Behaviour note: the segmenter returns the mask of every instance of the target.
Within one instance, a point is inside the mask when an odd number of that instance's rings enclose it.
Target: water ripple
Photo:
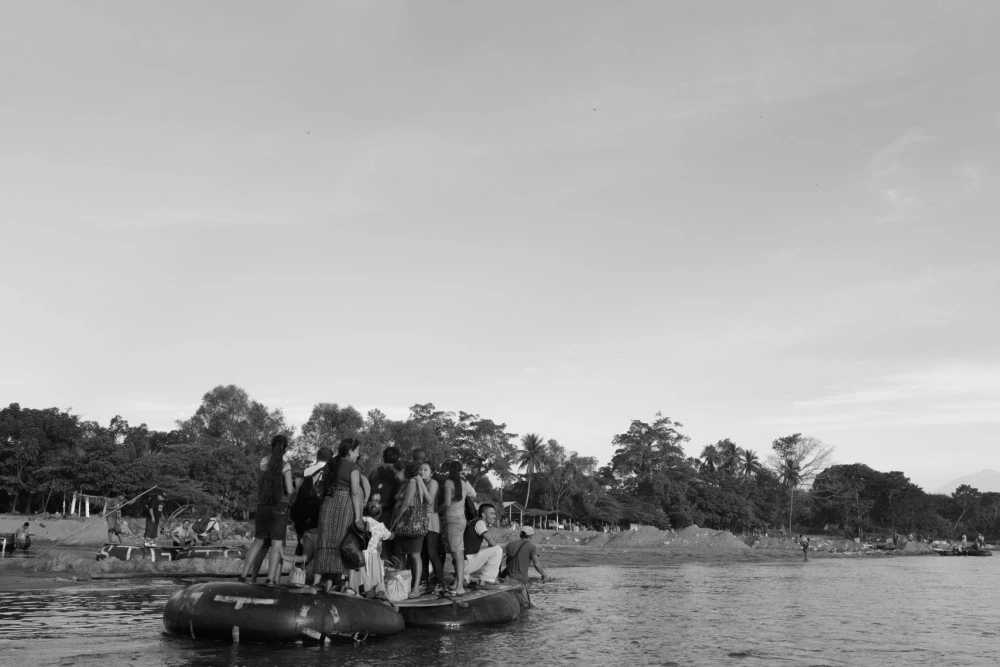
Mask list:
[[[395,638],[354,646],[265,646],[206,643],[162,634],[162,606],[177,584],[161,581],[138,586],[67,588],[41,592],[0,593],[0,664],[65,665],[207,666],[368,664],[504,665],[529,663],[551,665],[798,665],[833,666],[876,663],[881,665],[1000,664],[1000,614],[992,602],[1000,565],[991,559],[943,559],[927,558],[859,559],[741,563],[708,562],[657,568],[577,567],[554,571],[555,580],[531,590],[535,607],[511,625],[446,632],[412,629]]]

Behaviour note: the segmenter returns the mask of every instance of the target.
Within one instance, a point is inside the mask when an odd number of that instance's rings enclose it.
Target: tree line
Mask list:
[[[1000,534],[1000,494],[962,487],[950,496],[925,493],[900,471],[878,472],[863,464],[830,465],[833,448],[816,439],[798,433],[776,438],[764,459],[727,438],[704,446],[698,457],[685,455],[683,425],[658,413],[651,421],[633,420],[626,431],[612,438],[610,460],[605,466],[537,433],[515,434],[503,423],[472,413],[442,411],[431,403],[413,405],[406,419],[391,419],[377,409],[362,414],[351,406],[319,402],[292,441],[291,464],[298,471],[313,461],[318,447],[333,446],[347,436],[362,441],[362,470],[378,466],[383,448],[395,445],[407,460],[414,449],[423,448],[435,464],[458,458],[481,497],[560,514],[590,526],[642,524],[679,529],[693,524],[737,533],[766,530],[827,530],[855,536],[896,532],[951,538],[963,532]],[[257,466],[273,434],[295,432],[280,410],[269,408],[230,384],[207,391],[195,413],[168,432],[132,425],[118,415],[105,426],[56,408],[30,409],[14,403],[0,411],[0,511],[61,512],[66,496],[76,492],[128,499],[155,485],[174,503],[245,520],[255,506]]]

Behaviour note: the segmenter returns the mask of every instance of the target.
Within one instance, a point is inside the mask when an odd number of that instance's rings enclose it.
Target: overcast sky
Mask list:
[[[684,425],[690,456],[723,437],[765,456],[776,437],[802,431],[836,447],[836,461],[905,472],[928,491],[959,475],[996,467],[1000,423],[1000,275],[998,217],[1000,5],[996,3],[573,2],[12,3],[0,24],[0,296],[0,404],[62,408],[105,423],[115,414],[165,430],[193,413],[206,390],[235,383],[300,426],[316,402],[337,402],[401,417],[417,402],[476,413],[608,461],[613,436],[659,411]]]

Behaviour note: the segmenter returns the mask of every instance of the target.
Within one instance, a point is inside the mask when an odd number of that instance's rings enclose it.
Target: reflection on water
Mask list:
[[[0,593],[0,665],[287,665],[452,664],[661,665],[843,665],[878,664],[937,665],[943,663],[1000,664],[1000,611],[991,603],[998,579],[998,559],[922,558],[784,560],[765,563],[700,563],[652,568],[596,567],[563,568],[553,572],[556,581],[532,588],[535,607],[512,625],[456,631],[409,630],[396,637],[359,645],[299,646],[228,645],[163,635],[162,605],[179,584],[161,581],[25,593]]]

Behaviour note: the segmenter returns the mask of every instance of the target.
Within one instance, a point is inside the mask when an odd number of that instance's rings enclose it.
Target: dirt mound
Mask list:
[[[663,531],[653,527],[644,527],[636,531],[626,531],[610,534],[605,546],[609,549],[647,548],[701,548],[728,551],[742,551],[750,548],[740,538],[727,531],[721,531],[691,526],[677,532],[671,530]]]
[[[669,535],[667,541],[667,546],[674,548],[682,547],[687,548],[705,548],[718,550],[737,551],[747,550],[751,548],[738,537],[727,531],[720,531],[694,526],[690,526],[680,531]]]
[[[602,548],[608,543],[611,538],[611,534],[602,532],[600,533],[588,534],[580,541],[583,546],[598,548]]]
[[[931,546],[927,543],[913,541],[905,543],[901,550],[903,553],[910,554],[931,554],[935,553]]]

